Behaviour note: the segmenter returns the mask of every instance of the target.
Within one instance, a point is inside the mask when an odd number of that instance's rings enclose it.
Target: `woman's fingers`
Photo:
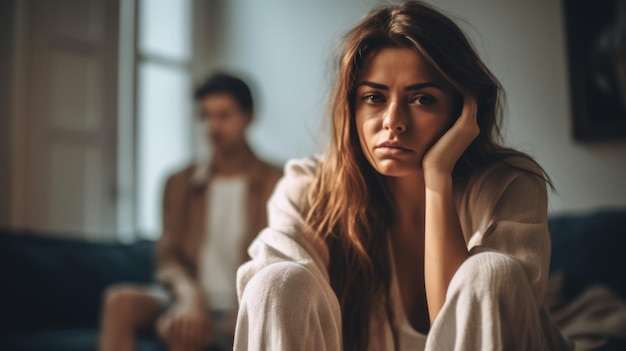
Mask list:
[[[464,103],[460,118],[459,118],[453,127],[460,129],[455,137],[461,137],[465,141],[463,151],[478,135],[480,131],[477,121],[477,101],[473,96],[466,94],[464,97]]]
[[[470,118],[476,119],[477,115],[477,104],[476,99],[472,96],[468,94],[463,95],[464,103],[460,117]]]
[[[470,95],[464,95],[464,103],[461,114],[450,129],[443,134],[428,151],[422,162],[425,171],[434,174],[451,174],[455,165],[460,157],[479,134],[479,127],[477,121],[477,103],[475,98]]]

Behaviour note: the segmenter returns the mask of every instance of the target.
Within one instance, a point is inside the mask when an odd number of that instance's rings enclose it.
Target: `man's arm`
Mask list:
[[[183,176],[179,174],[169,178],[165,187],[162,206],[162,226],[163,230],[162,235],[157,245],[157,251],[156,258],[157,262],[156,273],[156,279],[171,289],[177,300],[190,301],[199,301],[204,303],[200,287],[198,283],[192,276],[180,244],[180,240],[177,236],[182,234],[176,232],[180,214],[183,205],[181,196],[183,189],[179,189],[182,185],[178,177]]]

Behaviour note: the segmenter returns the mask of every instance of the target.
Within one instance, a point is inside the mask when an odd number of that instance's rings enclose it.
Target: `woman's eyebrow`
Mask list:
[[[408,86],[403,90],[408,91],[416,90],[432,87],[436,88],[442,90],[444,89],[438,84],[434,82],[423,82],[425,83],[421,83],[413,84]]]
[[[438,84],[434,82],[425,82],[419,83],[409,85],[404,88],[405,91],[410,91],[422,89],[430,87],[439,88],[437,89],[443,90],[443,88]],[[376,89],[385,90],[389,90],[388,86],[382,84],[376,83],[369,81],[361,81],[356,87],[364,86],[368,86]]]
[[[389,88],[385,85],[368,81],[361,81],[357,86],[357,87],[364,86],[368,86],[376,89],[385,90],[389,90]]]

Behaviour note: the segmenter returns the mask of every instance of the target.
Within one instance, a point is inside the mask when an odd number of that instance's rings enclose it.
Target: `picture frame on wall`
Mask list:
[[[565,32],[567,43],[567,53],[569,64],[570,94],[574,139],[581,141],[626,140],[626,0],[608,0],[596,1],[591,4],[586,0],[563,0],[563,6],[565,22]]]

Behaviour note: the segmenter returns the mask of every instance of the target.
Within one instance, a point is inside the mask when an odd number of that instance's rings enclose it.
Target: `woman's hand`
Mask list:
[[[443,134],[427,152],[422,161],[426,186],[432,185],[436,185],[437,180],[444,176],[451,176],[453,170],[456,163],[471,143],[479,134],[479,127],[477,121],[477,103],[474,97],[468,95],[464,95],[464,105],[460,116],[449,130]]]
[[[456,163],[471,143],[479,135],[479,129],[476,116],[477,112],[477,104],[475,98],[469,95],[464,95],[464,104],[461,114],[454,124],[427,152],[422,161],[426,194],[425,225],[424,271],[425,287],[430,321],[432,326],[444,303],[450,281],[458,269],[468,256],[468,252],[454,201],[452,172]]]

